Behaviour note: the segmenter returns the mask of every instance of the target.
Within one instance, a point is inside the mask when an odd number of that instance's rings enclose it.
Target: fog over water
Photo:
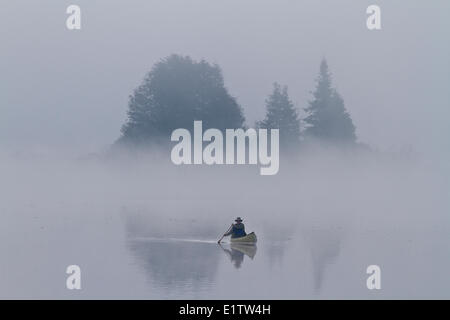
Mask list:
[[[83,11],[82,30],[73,33],[65,29],[66,7],[74,1],[38,1],[8,1],[1,4],[0,19],[0,298],[49,298],[78,299],[101,298],[176,299],[421,298],[450,298],[450,162],[449,123],[450,45],[448,40],[450,2],[403,1],[376,1],[382,9],[382,31],[369,33],[365,25],[365,8],[374,1],[221,1],[191,0],[189,6],[183,1],[76,1]],[[300,114],[310,98],[320,61],[326,56],[335,83],[355,124],[358,141],[372,148],[351,152],[317,148],[294,156],[280,155],[280,171],[274,176],[260,176],[258,165],[214,166],[176,166],[170,162],[170,150],[133,155],[109,152],[110,145],[119,137],[126,115],[128,97],[155,63],[173,52],[220,64],[227,88],[243,108],[248,127],[264,117],[264,101],[276,80],[289,86],[289,93]],[[253,248],[216,242],[237,216],[243,217],[247,232],[256,231],[258,244]],[[65,269],[74,263],[82,269],[82,290],[67,290]],[[381,290],[366,289],[366,267],[375,264],[382,268]]]
[[[448,297],[448,279],[446,272],[450,265],[448,246],[449,222],[449,179],[414,158],[375,154],[345,155],[329,152],[306,156],[293,160],[284,159],[276,176],[260,176],[256,166],[203,167],[164,165],[153,156],[136,161],[130,167],[130,161],[44,159],[2,158],[1,210],[3,221],[1,225],[2,284],[0,292],[2,298],[272,298],[389,298]],[[260,239],[254,252],[242,252],[226,243],[221,247],[215,242],[237,215],[244,216],[247,231],[255,231]],[[82,290],[76,293],[65,288],[65,267],[77,263],[82,269]],[[383,271],[382,290],[376,293],[367,290],[365,268],[372,264],[380,265]]]

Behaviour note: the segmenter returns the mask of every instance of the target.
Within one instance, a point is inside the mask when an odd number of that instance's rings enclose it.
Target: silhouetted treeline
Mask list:
[[[245,118],[241,107],[225,88],[221,68],[216,64],[212,65],[204,60],[197,62],[186,56],[172,55],[155,64],[140,86],[130,95],[126,122],[122,128],[122,134],[116,143],[124,145],[160,145],[169,144],[172,131],[178,128],[192,129],[194,120],[203,120],[203,129],[216,128],[221,130],[236,128],[245,128]],[[310,141],[335,145],[352,145],[356,143],[355,127],[341,97],[333,86],[327,63],[324,58],[321,63],[313,98],[304,109],[306,115],[302,120],[289,97],[287,87],[275,83],[272,92],[266,100],[266,117],[255,124],[258,128],[278,128],[280,132],[280,150],[297,150],[302,142],[306,144]]]

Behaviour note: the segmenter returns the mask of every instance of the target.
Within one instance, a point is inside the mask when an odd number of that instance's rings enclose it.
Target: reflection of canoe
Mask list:
[[[252,232],[243,237],[235,238],[231,238],[231,243],[236,243],[249,244],[256,243],[257,241],[256,233]]]
[[[231,244],[230,245],[231,249],[234,250],[238,251],[246,255],[250,258],[253,259],[256,254],[257,249],[256,245],[252,245],[239,243],[233,243]]]

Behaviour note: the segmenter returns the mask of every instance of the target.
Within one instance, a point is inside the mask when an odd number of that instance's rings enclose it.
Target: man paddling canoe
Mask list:
[[[231,238],[238,238],[243,237],[247,235],[245,231],[245,227],[243,223],[242,222],[243,220],[239,217],[238,216],[235,220],[236,223],[231,225],[229,229],[222,237],[218,242],[219,244],[223,237],[231,235]]]

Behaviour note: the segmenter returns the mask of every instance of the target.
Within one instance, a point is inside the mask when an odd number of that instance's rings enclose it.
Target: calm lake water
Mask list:
[[[308,164],[290,168],[285,163],[282,172],[271,178],[259,176],[256,170],[193,168],[192,172],[184,168],[159,168],[146,161],[145,167],[108,165],[94,163],[48,162],[11,161],[1,166],[0,200],[0,298],[115,299],[239,299],[450,298],[450,253],[449,178],[433,165],[427,166],[405,165],[403,161],[387,162],[367,160],[346,165],[348,159],[320,162],[315,158]],[[259,238],[255,248],[215,243],[237,215],[243,216],[247,232],[255,231]],[[67,290],[66,285],[66,267],[77,264],[81,269],[81,290]],[[368,290],[366,268],[377,264],[381,269],[381,290]]]
[[[260,237],[256,247],[225,244],[218,245],[215,238],[206,239],[135,236],[131,234],[124,217],[118,214],[83,220],[67,216],[59,221],[45,221],[45,217],[39,216],[31,217],[33,223],[10,218],[8,228],[2,227],[1,298],[53,298],[74,299],[99,298],[174,299],[250,299],[397,298],[449,298],[450,281],[447,274],[450,266],[450,255],[448,249],[448,229],[435,226],[434,230],[420,229],[394,228],[356,230],[339,227],[304,226],[284,239],[271,240],[269,235],[255,230]],[[72,264],[80,265],[82,274],[82,290],[68,290],[65,286],[66,277],[65,268]],[[366,286],[366,267],[372,264],[380,265],[382,273],[382,289],[370,291]]]

